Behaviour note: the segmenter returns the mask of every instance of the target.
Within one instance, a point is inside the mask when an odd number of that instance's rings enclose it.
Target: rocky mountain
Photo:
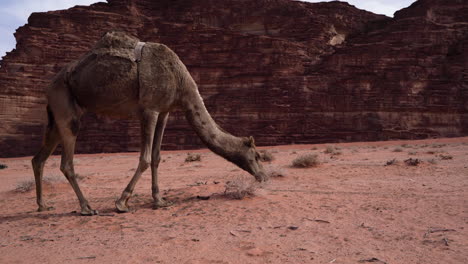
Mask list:
[[[99,3],[88,6],[76,6],[67,10],[31,14],[27,24],[16,30],[17,47],[2,58],[0,72],[0,157],[30,155],[39,149],[46,116],[44,90],[56,72],[69,62],[83,55],[107,30],[123,30],[145,41],[161,42],[173,49],[187,66],[197,83],[209,111],[222,127],[236,135],[254,135],[258,145],[422,138],[459,136],[468,135],[468,0],[419,0],[409,7],[396,12],[393,19],[361,10],[344,2],[310,3],[288,0],[108,0],[108,3]],[[139,125],[137,121],[109,119],[88,114],[83,119],[83,126],[78,139],[77,152],[101,152],[134,151],[139,150]],[[163,149],[198,148],[201,143],[180,113],[173,113],[166,129]]]

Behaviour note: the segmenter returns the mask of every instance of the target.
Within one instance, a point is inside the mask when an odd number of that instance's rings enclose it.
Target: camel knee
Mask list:
[[[144,171],[150,166],[151,162],[149,157],[143,157],[140,159],[139,166],[139,167],[142,172]]]
[[[40,159],[37,155],[33,157],[31,161],[33,169],[40,169],[43,165],[45,162],[40,160]]]
[[[33,170],[38,171],[38,170],[42,170],[45,164],[46,158],[40,153],[33,157],[31,161],[33,169]]]
[[[61,172],[64,174],[67,179],[69,179],[69,177],[73,177],[74,176],[74,172],[71,164],[69,163],[62,163],[60,167]]]

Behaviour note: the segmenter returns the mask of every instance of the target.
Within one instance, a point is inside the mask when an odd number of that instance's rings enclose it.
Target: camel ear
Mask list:
[[[255,147],[255,142],[253,137],[251,135],[249,138],[245,138],[244,143],[247,147]]]

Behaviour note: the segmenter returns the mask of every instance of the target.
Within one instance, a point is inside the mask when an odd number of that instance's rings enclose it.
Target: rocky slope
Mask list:
[[[409,7],[397,12],[393,19],[367,12],[341,2],[309,3],[286,0],[227,0],[223,1],[207,0],[111,0],[89,6],[77,6],[67,10],[32,14],[27,24],[16,31],[17,48],[2,58],[0,72],[0,140],[2,148],[0,156],[31,155],[39,148],[45,116],[44,88],[57,71],[66,64],[86,52],[104,32],[114,29],[124,30],[146,41],[156,41],[166,44],[177,52],[197,82],[208,109],[221,126],[236,135],[254,135],[259,145],[367,140],[383,140],[393,138],[422,138],[434,136],[453,136],[468,135],[468,86],[467,82],[468,4],[465,0],[420,0]],[[78,141],[77,152],[103,152],[139,150],[139,122],[124,120],[114,120],[87,114]],[[171,116],[166,132],[164,148],[168,149],[200,147],[200,143],[180,113]]]

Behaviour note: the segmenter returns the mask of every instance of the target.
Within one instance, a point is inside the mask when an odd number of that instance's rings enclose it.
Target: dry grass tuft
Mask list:
[[[227,182],[225,186],[224,196],[228,198],[233,199],[241,200],[245,198],[246,197],[251,197],[255,196],[255,193],[258,187],[258,186],[255,182],[240,178],[238,178]]]
[[[453,156],[448,154],[439,154],[439,156],[441,159],[442,160],[449,160],[453,159]]]
[[[186,162],[190,162],[201,161],[201,156],[200,154],[192,153],[188,153],[186,158],[185,161]]]
[[[293,160],[292,165],[293,167],[298,168],[304,168],[315,167],[319,165],[320,163],[320,161],[318,159],[318,155],[316,154],[306,154],[302,155]]]
[[[261,150],[260,152],[259,150],[260,156],[260,161],[265,162],[270,162],[274,160],[274,156],[273,155],[270,151],[266,150]]]
[[[35,185],[35,184],[34,180],[26,180],[24,181],[18,182],[14,190],[16,192],[21,193],[25,193],[31,191]]]
[[[385,166],[396,165],[397,164],[397,160],[394,158],[395,159],[388,160],[385,165]]]
[[[324,152],[324,153],[334,155],[341,155],[342,153],[342,152],[339,147],[334,146],[330,145],[328,146],[327,146]]]
[[[268,178],[272,178],[285,177],[286,175],[284,171],[281,168],[273,166],[269,166],[265,168],[265,172]]]
[[[21,193],[25,193],[31,191],[35,186],[35,180],[33,179],[28,179],[30,180],[25,180],[18,183],[17,184],[14,190],[16,192]],[[43,184],[46,184],[51,185],[58,182],[62,182],[65,181],[65,176],[55,175],[48,176],[50,175],[43,177]]]

